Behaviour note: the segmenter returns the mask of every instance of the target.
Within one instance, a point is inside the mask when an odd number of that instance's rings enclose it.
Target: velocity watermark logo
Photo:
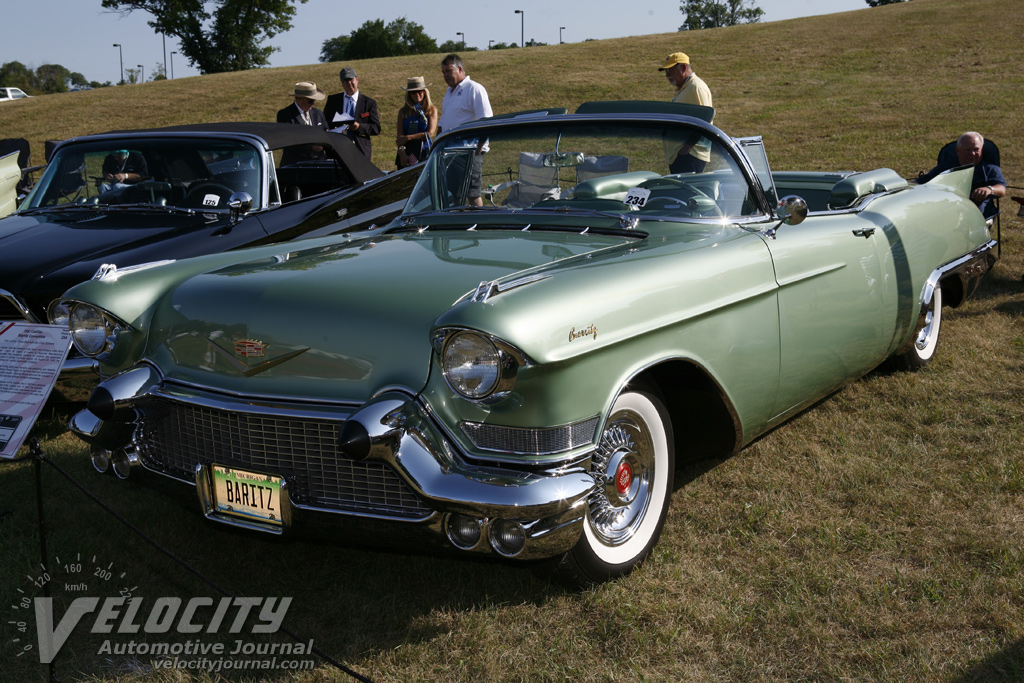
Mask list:
[[[84,597],[73,600],[67,611],[55,626],[52,597],[35,597],[34,601],[40,663],[51,663],[69,636],[86,615],[94,615],[90,632],[94,634],[166,634],[172,631],[181,634],[218,634],[226,624],[228,634],[239,634],[252,614],[255,618],[249,634],[274,634],[279,630],[293,598],[268,598],[252,597],[215,599],[207,597],[191,598],[186,602],[176,597],[157,598],[147,606],[145,598],[109,597],[102,599],[95,597]],[[188,648],[196,643],[158,643],[138,642],[130,640],[121,644],[119,653],[110,639],[105,641],[97,654],[194,654],[194,652],[172,652],[172,646]],[[166,646],[166,651],[152,652],[155,645]]]
[[[11,634],[7,647],[26,664],[37,658],[42,665],[52,664],[70,639],[81,652],[83,642],[105,661],[122,656],[137,664],[148,659],[153,669],[219,672],[230,669],[252,669],[309,670],[315,667],[313,639],[306,642],[270,643],[269,638],[280,631],[292,601],[292,597],[169,597],[149,598],[140,596],[126,573],[110,563],[77,555],[67,562],[58,558],[49,568],[41,567],[37,574],[27,575],[28,585],[17,590],[6,625]],[[72,598],[70,602],[49,597],[50,591]]]

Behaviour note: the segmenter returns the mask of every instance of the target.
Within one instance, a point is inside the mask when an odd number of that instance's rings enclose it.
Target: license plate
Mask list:
[[[230,515],[279,527],[282,525],[282,515],[283,507],[281,498],[282,478],[274,476],[249,472],[242,470],[213,465],[214,495],[213,507],[215,512]]]

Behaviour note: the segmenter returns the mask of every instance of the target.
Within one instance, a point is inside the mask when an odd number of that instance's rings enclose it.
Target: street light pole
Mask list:
[[[139,68],[140,72],[140,81],[138,82],[143,83],[144,81],[144,69],[143,65],[140,64],[136,66]]]
[[[120,82],[124,84],[124,76],[123,57],[123,53],[121,44],[112,44],[119,49],[120,73],[121,73]]]
[[[163,58],[164,56],[163,65],[163,73],[165,80],[167,77],[167,59],[166,40],[166,36],[163,33],[162,36]]]
[[[567,27],[561,26],[563,27],[559,27],[559,44],[563,44],[562,35],[562,31]]]
[[[170,59],[171,79],[175,78],[174,77],[173,64],[173,55],[178,53],[176,51],[172,51],[171,53],[170,51]]]
[[[491,48],[491,46],[494,42],[494,40],[493,39],[489,39],[488,44],[488,50],[492,49]]]
[[[456,35],[461,37],[461,51],[465,51],[465,42],[464,33],[462,32],[456,32]]]
[[[524,31],[525,11],[516,9],[515,13],[521,15],[521,47],[525,47],[525,43],[524,36],[525,35]]]

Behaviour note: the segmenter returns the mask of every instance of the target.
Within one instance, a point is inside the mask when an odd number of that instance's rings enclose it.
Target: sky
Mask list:
[[[424,3],[412,0],[391,0],[378,7],[373,3],[348,3],[341,0],[310,0],[297,6],[292,29],[267,41],[280,49],[271,56],[271,67],[317,63],[323,41],[350,33],[367,21],[381,19],[387,23],[402,17],[418,24],[440,44],[448,40],[464,40],[468,46],[486,49],[489,41],[510,43],[531,40],[552,44],[567,42],[672,32],[683,23],[679,0],[642,0],[638,6],[621,0],[564,0],[556,4],[546,0],[479,0],[475,2],[439,0]],[[93,81],[117,83],[120,79],[120,59],[126,69],[142,65],[144,78],[148,80],[158,64],[166,64],[167,74],[177,78],[199,75],[181,54],[170,55],[179,48],[173,37],[165,41],[146,24],[149,15],[139,11],[126,16],[103,10],[100,0],[9,0],[3,12],[5,30],[0,46],[0,64],[17,61],[33,69],[45,64],[58,64]],[[764,22],[868,8],[864,0],[753,0],[765,13]]]

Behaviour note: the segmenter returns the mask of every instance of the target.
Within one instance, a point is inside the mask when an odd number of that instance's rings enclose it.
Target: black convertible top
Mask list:
[[[262,139],[271,150],[297,145],[311,144],[323,146],[329,156],[335,156],[349,171],[356,181],[360,183],[386,175],[363,155],[355,143],[344,134],[330,133],[319,128],[286,123],[256,122],[218,122],[210,123],[182,125],[159,128],[109,131],[98,135],[106,136],[115,135],[137,136],[158,135],[165,133],[218,133],[251,135]],[[75,141],[94,136],[78,136],[63,142]]]

